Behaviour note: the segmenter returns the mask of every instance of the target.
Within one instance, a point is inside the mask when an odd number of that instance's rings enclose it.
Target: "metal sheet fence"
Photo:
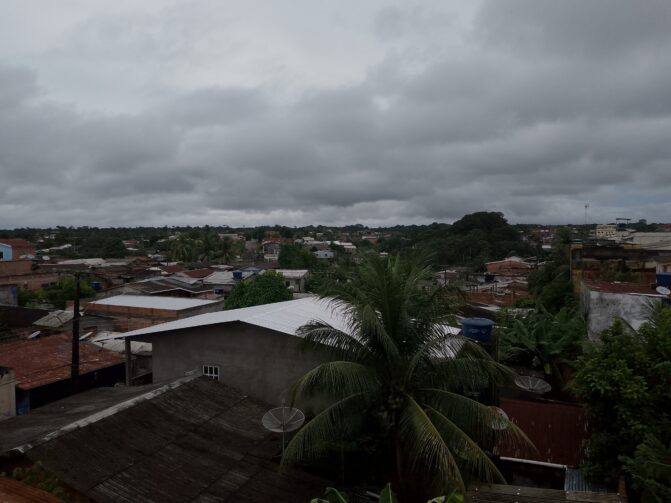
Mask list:
[[[521,428],[535,445],[538,452],[532,454],[528,452],[523,452],[508,442],[502,442],[497,445],[498,452],[501,456],[512,457],[521,457],[546,462],[575,466],[579,465],[583,457],[582,445],[587,436],[587,422],[584,410],[580,405],[552,402],[512,400],[502,398],[500,402],[500,406],[514,423]]]

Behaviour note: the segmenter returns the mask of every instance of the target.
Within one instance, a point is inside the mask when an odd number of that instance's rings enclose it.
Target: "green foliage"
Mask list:
[[[564,307],[576,303],[570,273],[570,247],[571,229],[561,228],[558,233],[550,255],[542,268],[531,272],[528,278],[529,290],[534,296],[538,304],[553,312],[557,312]]]
[[[500,335],[500,347],[501,361],[513,365],[520,365],[533,369],[542,369],[546,375],[559,384],[563,384],[560,364],[571,364],[582,352],[582,346],[586,339],[586,325],[583,318],[576,309],[564,307],[557,314],[553,314],[542,307],[522,317],[514,317],[502,320],[502,327]]]
[[[268,271],[256,277],[244,280],[235,285],[225,302],[225,309],[233,309],[271,303],[284,301],[292,299],[292,293],[285,285],[285,280],[281,275],[273,271]]]
[[[310,503],[348,503],[346,497],[337,490],[331,487],[328,487],[325,492],[325,499],[317,498],[312,499]],[[464,500],[464,496],[454,491],[449,494],[450,495],[436,497],[428,501],[427,503],[462,503]],[[391,484],[388,483],[382,490],[378,500],[379,503],[398,503],[395,495],[391,488]]]
[[[30,292],[19,291],[19,305],[33,305],[37,303],[45,303],[52,304],[55,308],[62,309],[66,307],[67,301],[71,301],[75,299],[75,279],[69,276],[64,276],[57,285],[44,288],[36,291]],[[80,299],[86,299],[94,296],[96,292],[89,284],[87,280],[80,280]]]
[[[644,443],[647,435],[653,435],[666,446],[671,442],[670,414],[671,390],[671,309],[656,309],[651,319],[635,333],[619,321],[601,335],[601,344],[595,344],[579,361],[572,386],[578,398],[586,403],[589,422],[592,433],[585,447],[589,457],[584,469],[592,477],[615,481],[623,469],[622,459],[634,458],[637,448]]]
[[[632,479],[633,487],[641,493],[643,503],[661,503],[671,501],[671,448],[663,443],[652,434],[647,434],[642,444],[637,447],[633,458],[622,456],[625,465],[625,469]]]
[[[53,495],[65,501],[69,501],[70,499],[68,494],[62,486],[56,476],[46,470],[39,461],[28,468],[24,468],[18,467],[13,470],[12,478],[24,484],[36,487]]]
[[[302,246],[291,244],[281,244],[278,260],[278,267],[285,269],[312,269],[317,266],[318,260],[311,252]]]
[[[471,477],[500,481],[501,475],[483,449],[493,438],[492,424],[499,416],[490,408],[464,396],[465,392],[487,387],[490,382],[504,381],[512,377],[509,370],[491,359],[483,349],[463,338],[446,334],[443,325],[454,323],[453,304],[445,289],[435,286],[431,269],[413,259],[391,258],[386,260],[370,255],[346,282],[333,285],[323,295],[332,299],[333,306],[343,310],[348,320],[347,332],[317,321],[300,328],[305,347],[329,351],[333,360],[316,367],[297,381],[291,393],[294,399],[308,400],[314,397],[330,398],[330,405],[319,413],[296,434],[287,447],[283,463],[292,463],[319,458],[344,439],[355,440],[367,435],[378,435],[378,452],[390,452],[379,463],[391,462],[389,474],[394,472],[405,491],[441,492],[458,487],[463,488],[467,479]],[[506,421],[505,433],[521,443],[527,438],[514,424]]]

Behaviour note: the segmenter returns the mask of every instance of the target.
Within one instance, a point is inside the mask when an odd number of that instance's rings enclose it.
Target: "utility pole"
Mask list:
[[[74,273],[75,287],[75,293],[72,332],[72,347],[71,370],[71,378],[74,390],[77,391],[79,384],[79,362],[80,358],[79,345],[79,332],[80,310],[80,273]]]

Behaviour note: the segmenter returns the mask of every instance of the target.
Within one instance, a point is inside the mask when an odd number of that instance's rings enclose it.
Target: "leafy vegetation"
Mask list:
[[[348,503],[347,498],[336,489],[331,487],[328,487],[325,492],[325,499],[318,498],[312,499],[310,503]],[[463,496],[455,491],[454,491],[447,496],[442,496],[431,499],[428,503],[462,503],[464,500]],[[380,493],[378,501],[380,503],[397,503],[397,499],[391,488],[391,484],[387,484]]]
[[[591,435],[586,445],[587,459],[585,467],[586,473],[594,478],[615,482],[622,472],[625,464],[629,467],[628,478],[633,487],[641,487],[641,481],[646,478],[657,479],[659,474],[652,464],[641,464],[632,469],[631,459],[643,459],[652,455],[651,447],[662,445],[668,446],[671,441],[671,347],[671,308],[656,309],[649,322],[635,332],[619,321],[601,335],[601,343],[593,345],[579,361],[572,387],[578,398],[586,403]]]
[[[655,435],[647,434],[642,444],[638,445],[633,458],[623,456],[626,472],[630,475],[633,487],[640,492],[644,503],[661,503],[671,501],[671,448],[668,443],[664,445]]]
[[[75,299],[75,280],[69,276],[64,276],[57,285],[43,288],[36,291],[19,290],[19,305],[26,306],[41,304],[49,304],[58,309],[65,309],[67,302]],[[80,298],[83,299],[89,298],[94,296],[96,292],[88,283],[86,280],[80,280]]]
[[[226,300],[225,305],[225,309],[233,309],[271,303],[284,301],[292,299],[292,293],[285,285],[284,278],[279,274],[273,271],[266,271],[265,273],[253,278],[246,279],[237,283]]]
[[[502,419],[491,408],[466,397],[465,392],[487,388],[490,383],[503,381],[511,377],[510,371],[490,358],[484,350],[463,338],[446,334],[444,324],[454,323],[452,305],[444,290],[433,285],[431,269],[413,259],[392,258],[385,260],[371,255],[345,283],[336,284],[324,292],[348,317],[348,330],[343,331],[318,321],[305,325],[300,330],[306,347],[326,349],[334,358],[304,375],[293,388],[293,399],[327,398],[331,404],[320,412],[295,435],[287,447],[283,463],[293,463],[319,458],[344,441],[376,434],[379,467],[387,464],[388,475],[395,473],[395,480],[405,493],[424,496],[463,487],[470,477],[499,481],[503,477],[485,452],[493,440],[492,424]],[[506,432],[520,443],[527,438],[515,425],[505,420]]]
[[[572,235],[570,229],[562,228],[558,232],[550,254],[543,267],[531,272],[528,279],[530,293],[532,293],[538,305],[542,306],[550,312],[556,313],[566,306],[575,304],[575,297],[570,272],[570,243]]]
[[[533,311],[523,316],[517,316],[502,319],[503,325],[500,336],[500,353],[501,361],[511,365],[518,365],[533,369],[539,369],[556,384],[563,386],[562,366],[571,365],[582,352],[582,347],[587,337],[585,320],[575,308],[565,307],[555,314],[551,313],[541,306],[538,310]]]
[[[12,478],[24,484],[36,487],[51,494],[64,501],[70,501],[71,499],[67,491],[64,489],[59,480],[55,475],[45,469],[40,462],[38,462],[29,467],[18,467],[13,470],[12,474]],[[6,474],[0,473],[0,477]]]
[[[301,245],[289,244],[281,244],[278,260],[278,267],[285,269],[314,269],[318,263],[318,259],[308,250]]]

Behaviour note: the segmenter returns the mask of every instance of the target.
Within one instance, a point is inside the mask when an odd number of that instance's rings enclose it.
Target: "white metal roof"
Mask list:
[[[309,270],[299,269],[276,269],[275,272],[281,275],[287,279],[300,279],[304,277],[308,274]]]
[[[298,328],[314,320],[325,322],[342,331],[349,332],[347,321],[342,308],[338,307],[328,299],[321,299],[315,296],[311,296],[293,300],[225,311],[221,311],[194,316],[108,337],[109,338],[128,337],[153,334],[169,331],[239,321],[266,328],[291,335],[295,335]],[[447,335],[457,335],[461,329],[444,325],[441,327]],[[97,341],[105,340],[105,337],[97,337]]]
[[[347,330],[347,323],[341,310],[336,308],[328,301],[313,296],[294,300],[225,311],[221,311],[194,316],[133,331],[118,335],[115,337],[124,337],[153,334],[168,331],[239,321],[266,328],[291,335],[295,335],[299,327],[313,320],[323,321],[341,330]]]
[[[91,302],[89,304],[108,305],[154,309],[180,310],[203,306],[217,302],[212,300],[208,300],[187,298],[161,296],[139,295],[118,295]]]

